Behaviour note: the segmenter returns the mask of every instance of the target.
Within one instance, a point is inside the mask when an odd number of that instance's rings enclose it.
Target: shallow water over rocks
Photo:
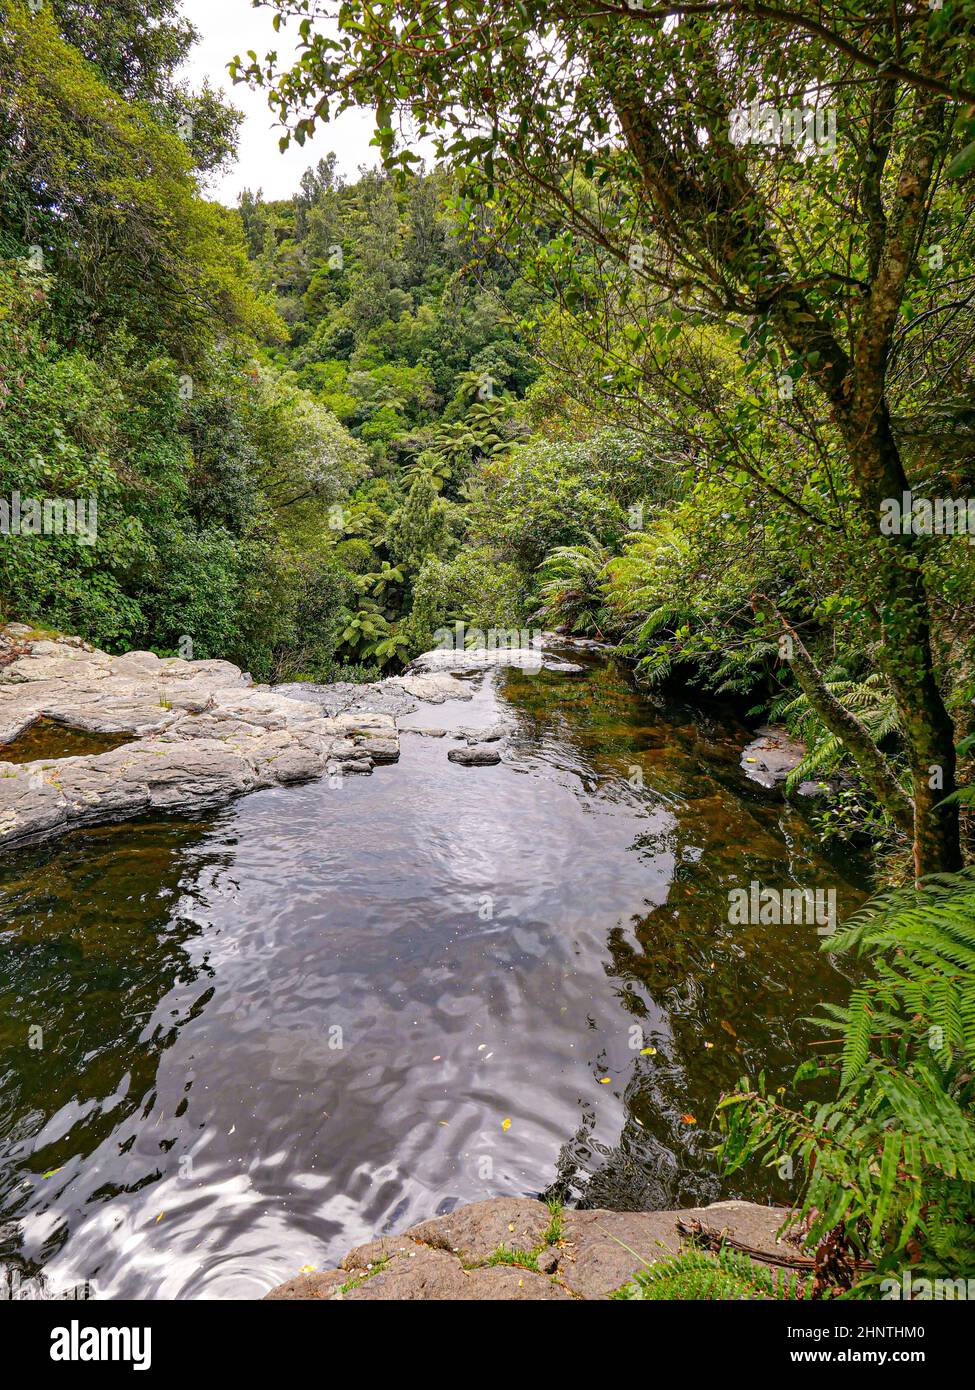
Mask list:
[[[720,711],[637,696],[618,667],[586,654],[587,675],[498,671],[474,678],[472,701],[416,708],[400,726],[444,730],[445,737],[401,737],[400,765],[360,777],[255,792],[200,823],[162,818],[77,833],[58,843],[9,855],[0,868],[0,1262],[56,1292],[88,1279],[97,1297],[255,1297],[309,1265],[325,1268],[358,1242],[479,1198],[556,1191],[570,1202],[627,1209],[675,1208],[732,1196],[788,1201],[789,1189],[759,1170],[723,1183],[714,1166],[710,1117],[718,1095],[747,1070],[786,1082],[811,1032],[801,1020],[821,998],[842,998],[847,986],[820,954],[815,926],[730,925],[727,892],[756,880],[770,886],[836,887],[842,912],[859,901],[863,884],[855,864],[825,858],[804,816],[743,777],[737,762],[748,732]],[[447,752],[501,725],[498,766],[458,766]]]

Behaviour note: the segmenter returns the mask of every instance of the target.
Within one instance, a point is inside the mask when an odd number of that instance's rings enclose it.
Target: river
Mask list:
[[[821,999],[843,999],[849,985],[821,953],[815,926],[732,925],[728,891],[750,884],[836,888],[842,912],[862,899],[862,866],[824,853],[805,815],[743,778],[738,759],[748,732],[722,708],[636,693],[623,667],[589,656],[586,676],[508,672],[485,678],[471,704],[421,707],[405,726],[511,724],[500,766],[469,768],[447,762],[450,740],[403,732],[400,764],[363,776],[255,793],[201,823],[169,818],[81,832],[55,844],[10,855],[0,867],[0,1270],[52,1295],[87,1282],[96,1298],[256,1297],[304,1267],[327,1268],[359,1241],[487,1195],[554,1193],[569,1202],[624,1208],[666,1208],[733,1196],[787,1201],[791,1188],[764,1170],[722,1178],[713,1154],[712,1112],[720,1094],[745,1073],[787,1083],[814,1032],[803,1020]]]

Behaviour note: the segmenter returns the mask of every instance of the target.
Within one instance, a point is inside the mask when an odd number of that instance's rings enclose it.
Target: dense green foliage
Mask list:
[[[87,545],[70,534],[6,537],[0,553],[0,606],[4,615],[60,627],[113,649],[144,645],[163,652],[232,657],[262,676],[333,657],[346,575],[323,551],[293,546],[277,519],[280,493],[302,491],[322,509],[345,494],[364,470],[364,453],[327,409],[279,372],[252,364],[258,346],[285,336],[285,327],[252,280],[239,218],[200,196],[197,172],[228,148],[236,117],[207,97],[195,111],[195,146],[174,128],[187,99],[168,79],[185,45],[178,31],[154,30],[151,43],[129,5],[130,24],[113,24],[108,6],[86,21],[75,6],[65,27],[97,61],[97,67],[63,39],[49,11],[4,3],[0,63],[0,496],[96,500],[97,541]]]
[[[815,23],[796,11],[707,3],[692,8],[531,0],[346,0],[326,26],[311,0],[275,0],[276,25],[295,25],[302,41],[293,68],[281,71],[274,56],[240,63],[236,71],[269,87],[272,104],[300,142],[333,114],[355,104],[376,110],[377,140],[388,165],[407,171],[418,163],[403,130],[428,136],[458,181],[457,206],[485,255],[504,245],[550,309],[538,315],[538,348],[558,378],[542,396],[572,395],[602,419],[652,432],[682,469],[675,516],[650,516],[651,537],[605,573],[627,639],[656,672],[701,662],[709,678],[738,687],[768,675],[774,646],[823,727],[843,743],[872,795],[911,842],[918,874],[961,866],[956,715],[971,701],[972,626],[959,597],[972,588],[972,550],[955,536],[881,525],[887,504],[909,492],[962,499],[973,478],[970,405],[975,259],[968,195],[975,159],[975,69],[970,68],[971,0],[939,6],[828,5]],[[852,683],[879,672],[893,700],[898,743],[894,758],[826,686],[837,649]],[[581,557],[558,556],[547,611],[565,594],[569,622],[602,628],[610,615],[597,599],[596,549],[586,527]]]
[[[975,875],[934,877],[921,888],[881,894],[853,916],[825,946],[832,953],[855,952],[869,962],[872,973],[854,989],[848,1007],[828,1007],[824,1024],[838,1035],[835,1059],[811,1061],[798,1070],[796,1082],[827,1078],[836,1090],[832,1099],[792,1108],[777,1094],[768,1094],[762,1079],[723,1100],[720,1111],[727,1132],[722,1152],[730,1171],[758,1156],[775,1167],[791,1161],[802,1166],[800,1215],[808,1219],[808,1244],[814,1247],[839,1227],[855,1259],[873,1266],[858,1276],[857,1290],[875,1296],[879,1282],[909,1267],[914,1278],[956,1278],[975,1269],[975,1075]]]
[[[528,292],[502,261],[473,280],[467,272],[473,252],[450,208],[451,183],[441,174],[413,175],[402,187],[382,174],[368,173],[352,186],[335,177],[333,155],[307,172],[300,191],[288,202],[266,203],[259,193],[245,193],[240,212],[257,279],[288,326],[288,340],[267,354],[268,361],[335,414],[362,448],[369,474],[329,521],[330,553],[346,573],[351,595],[342,612],[340,650],[345,659],[379,670],[431,645],[436,629],[458,618],[490,625],[520,615],[516,576],[498,568],[496,550],[478,550],[469,526],[485,467],[499,464],[527,432],[518,405],[537,373],[521,340],[511,304],[528,302]],[[289,529],[306,539],[319,522],[297,499],[287,499]]]
[[[233,154],[236,114],[210,92],[191,93],[173,76],[195,37],[173,0],[31,8],[4,0],[0,207],[0,495],[98,496],[98,545],[58,537],[2,547],[0,597],[4,613],[76,629],[99,643],[232,656],[263,676],[394,670],[456,621],[480,630],[549,625],[614,642],[647,682],[682,677],[781,716],[811,747],[802,771],[830,787],[823,832],[903,846],[912,815],[948,826],[975,693],[970,595],[975,550],[958,537],[905,537],[892,560],[868,531],[875,491],[825,364],[825,349],[855,364],[864,295],[890,222],[918,95],[914,49],[896,91],[843,87],[844,65],[827,38],[778,45],[775,26],[752,25],[748,41],[705,22],[662,31],[635,12],[613,18],[628,47],[573,9],[427,3],[343,9],[336,42],[302,19],[309,49],[291,75],[251,66],[303,142],[335,83],[344,103],[376,102],[383,153],[401,176],[373,171],[345,184],[331,155],[310,167],[293,199],[270,203],[253,190],[234,214],[204,199],[200,178]],[[952,269],[939,274],[914,241],[897,305],[883,387],[906,485],[959,494],[974,480],[970,410],[973,254],[964,183],[942,171],[929,179],[927,236]],[[843,93],[846,138],[834,160],[717,140],[729,105],[764,91],[785,101],[798,68]],[[479,22],[512,54],[535,28],[570,45],[546,59],[544,98],[527,106],[512,63],[496,72],[490,149],[479,130],[485,100]],[[606,142],[632,106],[638,76],[673,163],[717,200],[706,245],[688,187],[666,191],[647,165],[646,136]],[[727,180],[749,188],[748,219],[805,229],[764,248],[757,272],[721,210]],[[433,130],[444,117],[443,164],[425,174],[390,125],[397,104]],[[441,50],[425,55],[398,36],[396,20],[447,34],[469,63],[455,108]],[[772,260],[783,283],[802,276],[798,308],[771,302],[762,287]],[[864,200],[863,170],[875,155],[889,166],[859,219],[836,211]],[[676,101],[652,74],[680,70],[700,81]],[[708,158],[678,119],[685,106],[709,134]],[[943,65],[957,66],[954,20],[942,17]],[[782,640],[800,632],[809,659],[803,675]],[[729,54],[721,82],[709,67],[717,43]],[[949,862],[956,853],[936,836],[925,853]],[[942,149],[956,151],[960,135],[942,122]],[[378,77],[367,54],[383,50],[390,68]],[[667,194],[674,208],[670,222],[651,211]],[[920,686],[901,663],[926,665]]]

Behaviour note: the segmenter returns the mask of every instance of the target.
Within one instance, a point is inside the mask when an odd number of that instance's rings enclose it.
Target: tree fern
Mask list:
[[[584,545],[558,547],[551,552],[540,567],[543,582],[540,589],[541,605],[537,616],[548,623],[568,625],[572,632],[601,635],[608,623],[609,615],[605,605],[602,583],[609,553],[591,534]]]

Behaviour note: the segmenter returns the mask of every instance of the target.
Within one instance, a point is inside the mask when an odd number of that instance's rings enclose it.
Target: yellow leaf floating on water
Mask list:
[[[683,1114],[681,1117],[682,1122],[686,1124],[696,1124],[696,1117],[691,1114]]]
[[[165,1214],[162,1210],[156,1218],[156,1224],[158,1224],[163,1218]]]
[[[505,1131],[509,1130],[511,1126],[511,1118],[505,1118],[502,1123],[502,1129]]]
[[[43,1178],[48,1178],[55,1175],[61,1171],[62,1171],[62,1167],[59,1167],[48,1171],[43,1174]]]
[[[599,1078],[599,1084],[611,1084],[611,1078],[609,1077]]]
[[[641,1049],[641,1055],[648,1055],[650,1056],[657,1055],[657,1049],[651,1046]]]
[[[302,1274],[311,1274],[317,1272],[317,1267],[313,1265],[306,1265],[301,1267],[299,1272]]]

